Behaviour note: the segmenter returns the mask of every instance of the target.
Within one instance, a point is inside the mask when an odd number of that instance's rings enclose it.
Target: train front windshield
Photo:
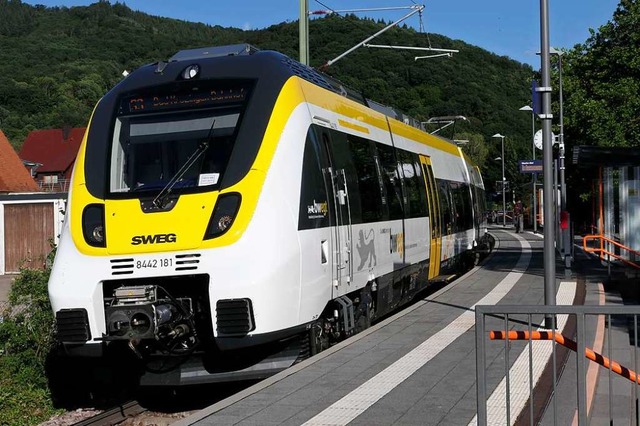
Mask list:
[[[233,148],[247,95],[247,88],[242,85],[226,85],[222,88],[214,86],[210,83],[204,87],[184,83],[150,93],[131,95],[123,98],[115,122],[111,148],[109,189],[112,194],[142,193],[151,191],[158,192],[170,185],[174,192],[196,192],[213,189],[219,186]]]

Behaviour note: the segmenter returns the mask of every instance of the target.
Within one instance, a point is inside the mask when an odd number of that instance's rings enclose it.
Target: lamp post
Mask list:
[[[503,227],[506,227],[506,204],[505,185],[506,181],[505,177],[504,142],[505,137],[499,133],[495,133],[492,137],[497,138],[501,138],[501,150],[502,156],[501,154],[502,166],[502,189],[503,211]]]
[[[533,229],[534,233],[537,233],[537,198],[536,193],[537,177],[537,173],[534,172],[532,177],[533,183],[532,196],[533,194],[532,209],[533,225]],[[530,105],[526,105],[518,109],[521,111],[528,111],[531,113],[532,123],[532,160],[535,160],[535,144],[534,140],[535,136],[535,114],[533,109]]]

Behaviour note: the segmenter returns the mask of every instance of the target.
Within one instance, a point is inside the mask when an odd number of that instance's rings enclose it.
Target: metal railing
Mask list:
[[[38,181],[37,182],[42,192],[68,192],[70,184],[70,179],[60,179],[54,182],[46,182],[42,180]]]
[[[614,240],[603,235],[587,235],[583,237],[583,249],[589,253],[597,253],[601,260],[611,261],[611,258],[618,260],[629,266],[640,269],[640,265],[612,251],[608,250],[605,243],[611,244],[621,250],[640,257],[640,252],[632,249]],[[589,241],[599,241],[599,247],[591,247],[587,245]],[[604,255],[608,256],[606,259]]]
[[[633,305],[627,306],[541,306],[537,305],[519,306],[476,306],[476,350],[477,424],[538,424],[544,419],[544,424],[572,424],[587,425],[590,411],[592,424],[615,424],[640,424],[640,410],[638,402],[640,380],[635,372],[639,371],[638,340],[638,321],[640,314],[640,306]],[[552,318],[554,324],[565,323],[564,330],[541,331],[546,318]],[[605,372],[609,373],[607,382],[601,376],[597,395],[593,377],[587,380],[587,368],[591,362],[589,377]],[[588,348],[592,341],[601,343],[602,348]],[[621,409],[621,400],[630,401],[626,409]],[[604,330],[600,338],[595,337],[597,329]],[[491,340],[492,335],[504,341]],[[569,358],[575,358],[575,364],[568,362]]]

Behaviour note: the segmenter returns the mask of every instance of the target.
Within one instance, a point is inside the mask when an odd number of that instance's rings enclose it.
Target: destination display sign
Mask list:
[[[191,87],[186,90],[172,90],[169,87],[162,91],[156,89],[153,93],[141,93],[123,98],[120,105],[120,114],[131,114],[188,108],[193,107],[204,107],[228,104],[235,104],[243,102],[247,99],[249,91],[249,85],[226,85],[222,87]]]
[[[542,160],[519,160],[519,167],[520,173],[543,173],[543,164]]]

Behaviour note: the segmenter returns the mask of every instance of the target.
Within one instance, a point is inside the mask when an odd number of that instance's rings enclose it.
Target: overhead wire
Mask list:
[[[346,20],[346,16],[343,15],[339,13],[334,9],[328,6],[321,1],[319,0],[314,0],[315,2],[319,4],[323,7],[329,10],[334,14],[345,20],[351,25],[361,30],[369,31],[370,30],[366,28],[360,24],[360,20],[356,21],[358,22],[357,26],[354,21],[350,20]]]
[[[314,0],[324,8],[329,10],[333,14],[337,15],[343,19],[346,17],[324,3],[320,0]],[[364,27],[360,20],[356,21],[351,20],[347,20],[349,24],[360,30],[370,31],[370,29]],[[422,14],[422,9],[419,12],[419,32],[424,33],[423,21]],[[426,34],[429,47],[431,47],[431,43],[427,32]],[[419,6],[414,0],[410,0],[414,5]]]
[[[368,33],[369,29],[364,27],[365,26],[360,23],[361,21],[360,20],[356,21],[346,19],[346,17],[339,13],[334,9],[328,6],[321,1],[319,0],[314,0],[315,2],[319,4],[326,9],[330,10],[334,15],[336,15],[344,20],[354,27],[359,30],[367,31]],[[327,72],[326,66],[324,70],[324,72]],[[371,54],[370,51],[369,54]],[[368,48],[367,51],[369,50]]]

